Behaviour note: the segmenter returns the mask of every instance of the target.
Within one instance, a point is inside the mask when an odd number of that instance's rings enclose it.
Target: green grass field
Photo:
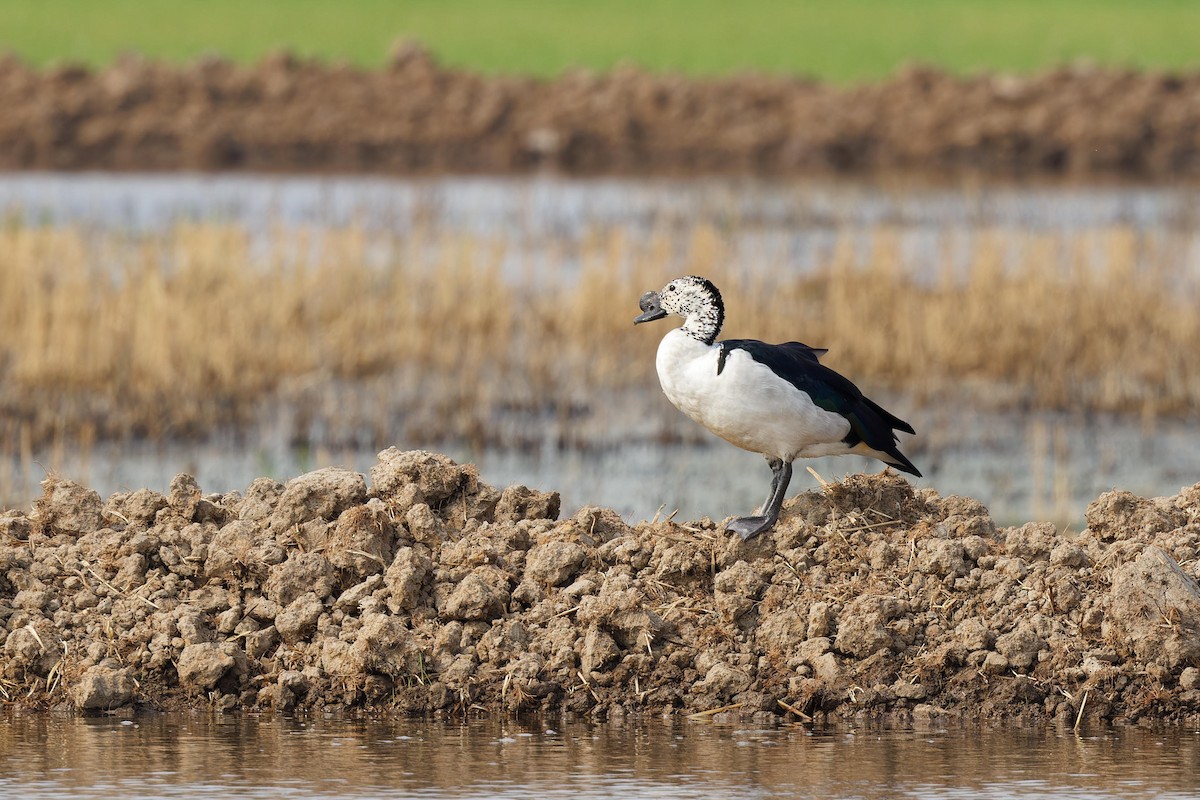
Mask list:
[[[797,0],[590,0],[234,0],[3,0],[0,4],[0,46],[39,66],[69,59],[103,66],[124,50],[181,62],[212,53],[247,62],[279,49],[367,66],[380,65],[394,42],[403,37],[420,39],[445,63],[484,71],[552,76],[571,66],[605,70],[624,60],[654,69],[709,74],[748,70],[806,74],[840,82],[876,79],[913,60],[965,72],[986,69],[1027,72],[1080,59],[1120,66],[1179,68],[1200,66],[1200,2],[1190,0],[854,0],[816,3]]]

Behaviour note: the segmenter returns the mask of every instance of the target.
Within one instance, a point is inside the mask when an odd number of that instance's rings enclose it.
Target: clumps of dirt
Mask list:
[[[1028,77],[998,74],[963,77],[918,67],[876,84],[840,87],[792,77],[745,74],[722,78],[694,78],[622,68],[603,74],[575,70],[550,81],[508,76],[491,77],[442,67],[422,48],[410,45],[398,48],[386,67],[371,72],[278,54],[248,68],[212,58],[179,67],[128,56],[99,71],[68,65],[38,71],[10,57],[0,59],[0,169],[212,170],[380,172],[403,174],[528,171],[549,168],[576,174],[791,174],[895,171],[1168,178],[1200,175],[1200,73],[1138,72],[1077,66]]]
[[[559,495],[516,486],[501,490],[481,482],[475,469],[436,454],[389,449],[366,476],[338,468],[321,469],[283,484],[259,478],[242,493],[204,495],[191,477],[179,475],[166,495],[140,489],[102,499],[85,488],[51,475],[29,514],[6,512],[0,519],[0,698],[4,703],[94,711],[125,707],[245,709],[375,709],[417,714],[550,710],[606,716],[680,713],[802,719],[963,716],[995,720],[1200,721],[1200,483],[1171,498],[1143,499],[1124,492],[1106,492],[1087,509],[1087,529],[1071,534],[1044,522],[999,529],[978,501],[916,489],[896,474],[860,475],[790,500],[775,531],[745,543],[708,521],[627,523],[611,510],[589,506],[559,520]]]

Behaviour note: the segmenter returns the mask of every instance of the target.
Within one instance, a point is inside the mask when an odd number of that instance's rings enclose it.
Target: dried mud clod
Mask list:
[[[745,543],[708,521],[627,523],[609,509],[587,507],[561,520],[559,495],[516,486],[500,490],[482,483],[475,469],[431,452],[383,451],[369,476],[330,467],[282,484],[259,478],[242,493],[206,496],[189,476],[177,476],[166,496],[142,489],[102,499],[86,488],[52,474],[30,513],[4,512],[0,526],[0,702],[94,712],[124,706],[300,709],[342,707],[433,713],[559,711],[780,718],[968,716],[975,720],[1200,720],[1200,483],[1171,498],[1144,499],[1122,492],[1107,492],[1088,508],[1086,530],[1071,534],[1041,522],[999,530],[978,501],[914,488],[897,474],[857,475],[791,499],[774,531]]]

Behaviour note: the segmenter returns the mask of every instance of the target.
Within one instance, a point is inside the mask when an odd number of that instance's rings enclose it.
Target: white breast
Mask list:
[[[841,415],[823,410],[814,404],[806,393],[800,391],[742,350],[734,349],[727,356],[721,373],[716,372],[721,347],[702,343],[676,328],[664,337],[657,352],[656,367],[664,393],[678,409],[720,437],[741,448],[790,461],[797,457],[811,457],[844,453],[849,450],[842,441],[851,428]]]

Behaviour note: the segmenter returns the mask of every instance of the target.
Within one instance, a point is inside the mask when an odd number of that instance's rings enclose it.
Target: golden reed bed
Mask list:
[[[826,361],[867,387],[909,393],[917,403],[967,395],[980,407],[1109,410],[1153,416],[1191,410],[1200,404],[1200,324],[1197,279],[1174,273],[1181,260],[1172,243],[1120,227],[1044,235],[1000,230],[979,232],[965,270],[947,252],[938,263],[912,263],[902,255],[898,232],[882,227],[866,239],[843,236],[820,269],[803,276],[784,268],[747,269],[730,266],[730,254],[717,230],[704,226],[634,239],[620,232],[597,232],[578,247],[579,272],[503,274],[506,241],[429,233],[391,239],[352,228],[314,232],[279,229],[255,243],[242,228],[205,223],[141,237],[78,229],[6,226],[0,232],[0,451],[8,455],[58,443],[110,437],[180,437],[247,422],[277,400],[298,401],[310,417],[351,412],[319,400],[323,386],[383,381],[385,399],[352,410],[386,442],[388,413],[409,408],[420,426],[408,436],[428,442],[451,436],[488,441],[490,420],[498,408],[568,413],[601,395],[656,388],[652,364],[658,337],[632,327],[639,294],[682,270],[709,275],[724,288],[731,311],[726,334],[777,340],[797,339],[832,349]]]

